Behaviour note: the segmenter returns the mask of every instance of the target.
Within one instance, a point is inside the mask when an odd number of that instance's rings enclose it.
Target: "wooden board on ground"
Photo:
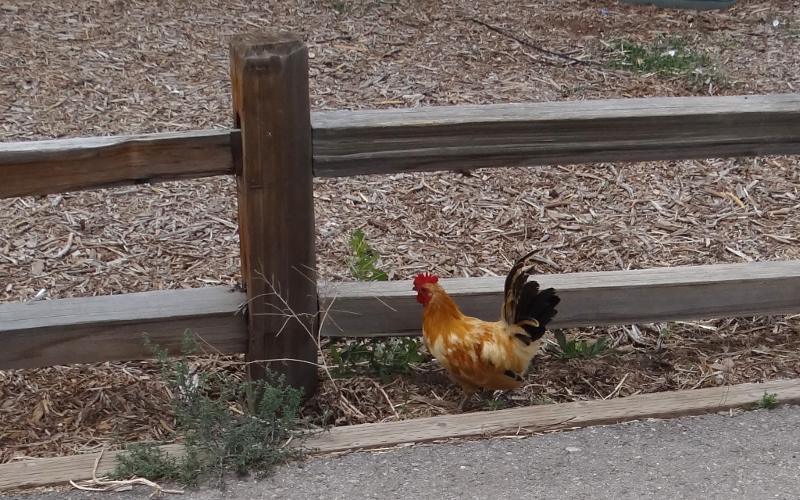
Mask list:
[[[616,99],[489,105],[467,105],[384,110],[337,111],[315,113],[312,117],[314,137],[314,167],[316,176],[343,176],[361,174],[389,174],[398,172],[619,161],[645,161],[800,153],[800,94]]]
[[[179,353],[183,334],[187,329],[201,338],[201,347],[215,353],[244,353],[246,340],[246,323],[239,311],[245,299],[244,295],[227,287],[208,287],[182,290],[165,290],[117,295],[5,304],[0,306],[0,369],[27,368],[76,363],[151,358],[153,353],[144,344],[145,333],[155,345]]]
[[[443,439],[536,433],[545,431],[614,423],[645,418],[667,418],[720,411],[741,407],[753,406],[765,393],[776,394],[780,403],[800,403],[800,380],[780,380],[760,384],[752,383],[703,389],[654,393],[607,400],[595,400],[440,416],[385,423],[365,424],[335,428],[330,432],[314,436],[306,445],[320,453],[387,447],[405,443],[426,442]]]
[[[557,328],[615,324],[619,325],[674,320],[700,319],[800,312],[800,260],[754,263],[672,267],[623,271],[572,273],[535,276],[543,288],[554,287],[562,299],[552,326]],[[320,289],[320,308],[328,312],[323,323],[323,334],[329,336],[418,335],[421,323],[422,307],[417,303],[409,281],[389,281],[385,282],[353,282],[322,285]],[[439,281],[467,314],[494,321],[499,319],[504,277],[444,279]]]
[[[781,380],[758,384],[752,383],[730,386],[640,395],[610,400],[597,400],[441,416],[386,423],[365,424],[336,428],[310,437],[305,444],[315,454],[372,449],[408,443],[419,443],[458,438],[532,434],[548,431],[622,422],[647,418],[665,418],[700,414],[754,406],[764,393],[775,394],[779,403],[800,403],[800,380]],[[90,478],[98,453],[75,456],[24,460],[0,465],[0,490],[5,489],[49,485]],[[118,452],[106,452],[98,465],[97,474],[102,475],[113,470]],[[174,455],[182,452],[181,445],[168,445],[163,448]]]
[[[209,130],[185,132],[18,142],[0,143],[0,198],[30,195],[36,195],[150,182],[229,174],[234,173],[234,158],[230,130]]]

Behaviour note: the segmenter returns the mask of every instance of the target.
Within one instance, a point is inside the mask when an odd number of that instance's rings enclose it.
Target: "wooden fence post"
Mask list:
[[[241,171],[237,173],[242,274],[247,289],[249,338],[247,355],[249,376],[253,379],[263,378],[266,368],[284,374],[291,385],[304,388],[308,396],[315,391],[317,383],[317,351],[316,338],[318,307],[315,268],[315,247],[312,158],[307,48],[297,35],[280,32],[237,36],[231,42],[231,70],[234,116],[237,127],[241,129]],[[269,359],[290,359],[295,361],[252,362]]]

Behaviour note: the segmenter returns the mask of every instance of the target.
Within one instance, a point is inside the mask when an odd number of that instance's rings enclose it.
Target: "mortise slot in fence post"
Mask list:
[[[241,170],[237,178],[242,274],[247,288],[249,337],[247,350],[248,372],[251,379],[263,378],[266,368],[285,374],[289,383],[305,389],[307,396],[315,392],[317,381],[317,355],[316,336],[318,309],[315,263],[312,160],[307,48],[297,35],[279,32],[237,36],[231,42],[231,71],[234,117],[241,132]],[[276,361],[260,363],[253,361],[288,358],[295,361]]]

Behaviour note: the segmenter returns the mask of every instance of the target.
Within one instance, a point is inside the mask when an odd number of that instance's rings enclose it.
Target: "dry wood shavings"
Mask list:
[[[800,10],[793,0],[739,2],[726,12],[675,11],[590,0],[395,2],[316,2],[295,0],[255,2],[101,1],[18,2],[0,15],[0,141],[228,127],[231,123],[228,42],[233,34],[279,26],[303,34],[310,48],[311,104],[319,110],[655,96],[794,92],[800,89]],[[770,157],[755,159],[602,164],[315,180],[319,272],[324,279],[349,279],[347,241],[356,228],[363,229],[391,279],[405,278],[422,269],[446,276],[504,275],[515,257],[537,247],[538,272],[567,272],[800,258],[800,170],[795,157]],[[239,273],[235,185],[230,177],[0,201],[0,301],[8,302],[236,283]],[[567,401],[799,376],[799,318],[774,317],[587,329],[567,333],[584,337],[611,336],[619,352],[591,360],[559,360],[547,355],[537,358],[526,387],[502,400],[509,405]],[[0,460],[95,451],[113,441],[170,440],[174,433],[169,401],[152,362],[129,362],[0,372]],[[340,425],[448,413],[459,393],[433,364],[427,364],[390,383],[362,376],[325,383],[306,411],[312,421],[330,409],[330,421]],[[723,79],[713,85],[610,68],[607,63],[615,39],[647,43],[665,35],[680,37],[719,65]],[[203,369],[243,372],[239,358],[203,359]],[[538,52],[520,40],[568,57]],[[502,34],[468,19],[486,20]]]

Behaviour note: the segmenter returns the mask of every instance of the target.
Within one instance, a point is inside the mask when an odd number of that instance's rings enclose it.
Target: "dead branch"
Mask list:
[[[563,59],[574,64],[599,64],[592,61],[578,59],[564,53],[549,50],[535,44],[529,40],[500,27],[486,22],[480,19],[473,17],[468,17],[467,19],[488,29],[502,35],[538,52]]]

